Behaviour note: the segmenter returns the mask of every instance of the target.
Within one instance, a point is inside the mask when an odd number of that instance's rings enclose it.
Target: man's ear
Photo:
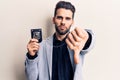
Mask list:
[[[55,24],[55,17],[53,17],[52,22],[53,20],[53,24]]]

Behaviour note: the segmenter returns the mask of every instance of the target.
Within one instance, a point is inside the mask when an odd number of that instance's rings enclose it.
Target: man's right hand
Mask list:
[[[31,39],[27,45],[27,48],[29,55],[34,56],[39,49],[39,47],[40,47],[37,39]]]

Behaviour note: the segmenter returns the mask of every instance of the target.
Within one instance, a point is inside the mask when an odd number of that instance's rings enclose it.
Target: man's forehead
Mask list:
[[[70,17],[72,17],[73,14],[71,10],[62,8],[61,8],[57,10],[56,15],[57,16]]]

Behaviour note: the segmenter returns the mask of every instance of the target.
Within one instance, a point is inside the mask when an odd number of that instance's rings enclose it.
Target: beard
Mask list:
[[[71,25],[70,26],[70,27],[63,32],[64,31],[60,31],[57,25],[55,25],[56,32],[60,35],[64,35],[70,31]]]

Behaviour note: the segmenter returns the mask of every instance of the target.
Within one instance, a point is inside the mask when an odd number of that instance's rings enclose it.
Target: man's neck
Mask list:
[[[67,33],[63,35],[61,35],[56,32],[55,35],[57,39],[61,41],[65,38],[68,33]]]

